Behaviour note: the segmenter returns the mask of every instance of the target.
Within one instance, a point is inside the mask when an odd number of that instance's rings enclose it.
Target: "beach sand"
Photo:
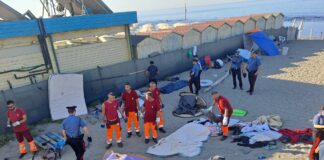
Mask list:
[[[312,127],[312,118],[319,110],[324,103],[324,41],[293,41],[286,44],[289,48],[289,52],[287,56],[280,56],[270,57],[262,56],[262,70],[256,84],[255,94],[252,97],[245,92],[248,88],[248,80],[244,79],[244,91],[238,90],[232,90],[232,78],[229,77],[214,89],[229,99],[233,107],[248,109],[248,116],[239,119],[243,121],[250,121],[255,120],[259,115],[279,114],[283,122],[283,128],[298,129],[308,128]],[[188,158],[177,156],[162,158],[146,155],[154,159],[161,159],[180,160],[185,159],[206,160],[210,157],[216,155],[224,156],[228,160],[254,160],[260,155],[265,155],[267,159],[274,160],[280,159],[289,160],[306,160],[311,145],[298,144],[294,145],[289,144],[285,145],[278,141],[277,145],[278,149],[269,151],[262,148],[256,149],[245,148],[238,146],[234,143],[230,143],[231,137],[224,142],[220,142],[218,137],[212,137],[204,143],[201,154],[192,158]],[[164,114],[166,120],[165,127],[167,134],[159,133],[159,137],[164,137],[173,132],[185,124],[189,119],[174,117],[171,113],[173,109],[177,106],[179,99],[179,92],[188,91],[188,87],[167,95],[163,95],[163,100],[165,105]],[[85,160],[100,160],[103,156],[105,152],[105,130],[100,128],[97,120],[89,116],[85,116],[89,126],[94,143],[87,150],[85,156]],[[144,144],[144,138],[138,138],[134,135],[130,139],[124,138],[124,149],[117,148],[116,143],[112,148],[115,152],[145,154],[146,149],[154,143]],[[12,141],[0,149],[0,160],[5,156],[18,154],[16,141]],[[202,79],[209,79],[214,81],[225,73],[225,68],[218,70],[212,69],[202,73]],[[60,132],[60,124],[52,124],[37,126],[47,131],[51,131]],[[64,150],[62,160],[70,160],[74,159],[74,154],[68,145]],[[200,94],[211,105],[210,93],[201,92]],[[188,79],[188,72],[180,74],[181,79]],[[124,137],[125,135],[125,125],[122,121]],[[162,82],[158,84],[162,86],[168,82]]]

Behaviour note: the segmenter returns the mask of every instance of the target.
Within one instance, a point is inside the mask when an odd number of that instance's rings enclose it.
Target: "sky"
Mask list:
[[[185,2],[189,6],[201,6],[215,4],[232,3],[237,2],[248,1],[250,0],[103,0],[114,12],[131,11],[136,11],[140,12],[147,11],[164,9],[173,8],[177,8],[184,7]],[[25,13],[28,9],[32,11],[37,17],[41,16],[42,12],[42,8],[41,4],[39,0],[0,0],[4,2],[12,7],[21,13]]]

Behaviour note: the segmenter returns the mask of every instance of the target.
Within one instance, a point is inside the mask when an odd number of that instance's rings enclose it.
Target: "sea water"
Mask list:
[[[302,18],[304,22],[303,30],[299,33],[303,36],[309,36],[312,31],[312,36],[320,37],[324,32],[324,0],[247,0],[242,2],[221,4],[212,5],[204,6],[197,6],[187,7],[187,22],[200,22],[210,20],[214,20],[234,16],[240,16],[258,13],[265,13],[280,12],[285,15],[285,25],[291,25],[294,18],[299,19],[297,26]],[[138,17],[139,23],[161,23],[159,22],[170,23],[183,22],[185,15],[184,8],[173,8],[171,9],[165,9],[161,10],[149,11],[138,12]],[[190,1],[188,1],[188,5],[190,5]]]

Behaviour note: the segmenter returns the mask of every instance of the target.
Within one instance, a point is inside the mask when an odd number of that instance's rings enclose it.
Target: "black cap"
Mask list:
[[[74,110],[78,107],[76,106],[67,106],[66,108],[69,110]]]
[[[115,96],[115,93],[114,92],[110,92],[109,91],[108,96]]]

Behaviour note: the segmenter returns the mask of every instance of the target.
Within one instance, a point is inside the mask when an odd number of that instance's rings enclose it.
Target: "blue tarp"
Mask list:
[[[188,81],[184,80],[178,80],[180,81],[173,82],[166,85],[160,88],[160,92],[164,94],[168,94],[173,92],[174,91],[178,90],[187,86],[188,85]]]
[[[260,48],[261,49],[265,52],[266,55],[270,56],[274,56],[279,55],[279,51],[277,47],[271,39],[269,39],[267,35],[263,32],[254,32],[256,33],[251,33],[249,36]]]

